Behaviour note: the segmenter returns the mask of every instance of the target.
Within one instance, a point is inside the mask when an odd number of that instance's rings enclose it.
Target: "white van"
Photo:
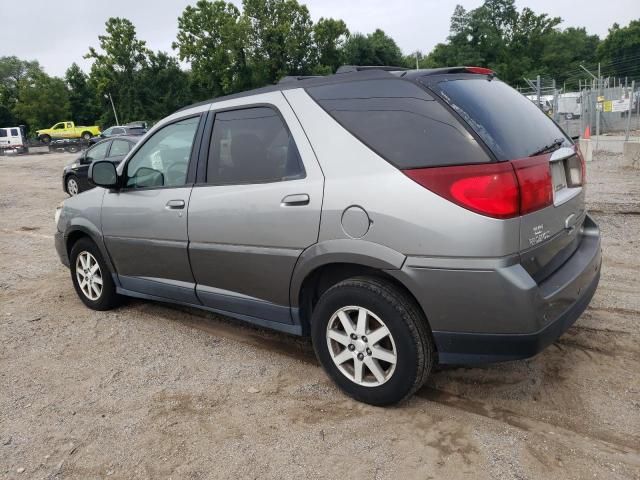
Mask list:
[[[22,127],[9,127],[5,128],[0,128],[0,153],[6,153],[15,151],[15,153],[23,153],[27,152],[28,148],[26,140],[26,136]]]

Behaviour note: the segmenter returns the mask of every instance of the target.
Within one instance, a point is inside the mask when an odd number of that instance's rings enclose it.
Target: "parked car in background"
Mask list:
[[[0,154],[15,150],[15,153],[24,153],[28,151],[28,148],[24,126],[17,126],[15,127],[0,128]]]
[[[533,356],[562,335],[586,309],[599,283],[601,258],[600,233],[595,221],[586,213],[583,158],[572,141],[546,114],[484,67],[459,67],[411,71],[386,68],[343,67],[333,76],[298,79],[194,105],[177,112],[156,124],[119,166],[109,161],[94,161],[89,168],[89,181],[101,187],[66,201],[56,213],[55,246],[62,263],[70,267],[73,286],[86,306],[100,311],[116,307],[123,295],[188,305],[298,335],[310,335],[319,361],[339,387],[358,400],[384,406],[405,399],[425,384],[435,364],[484,364]]]
[[[106,139],[94,145],[85,151],[77,158],[64,167],[62,176],[63,190],[72,197],[93,187],[87,180],[87,172],[92,161],[103,160],[109,161],[116,165],[120,162],[139,140],[141,136],[121,136],[116,139]]]
[[[133,136],[140,135],[144,135],[147,131],[146,127],[138,126],[130,126],[124,125],[122,126],[113,126],[108,128],[103,131],[97,136],[91,138],[89,142],[91,144],[96,143],[103,139],[108,138],[125,135]]]
[[[88,141],[94,136],[100,135],[100,128],[97,126],[76,126],[71,120],[57,123],[48,129],[36,130],[37,138],[43,143],[48,144],[52,139],[73,138],[81,138]]]

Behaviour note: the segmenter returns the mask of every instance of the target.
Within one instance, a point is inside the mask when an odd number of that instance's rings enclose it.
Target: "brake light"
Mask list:
[[[548,154],[536,157],[506,162],[458,166],[440,167],[404,170],[404,173],[419,184],[433,192],[467,209],[486,216],[502,219],[512,218],[545,208],[553,203],[553,193]]]
[[[495,75],[495,72],[489,68],[472,66],[467,66],[469,67],[465,67],[465,70],[470,73],[488,75]]]
[[[519,192],[517,180],[510,162],[476,165],[457,166],[404,170],[405,174],[421,185],[439,195],[463,207],[481,214],[497,218],[510,218],[519,215]]]
[[[553,195],[552,182],[548,155],[541,156],[524,159],[512,162],[514,167],[520,190],[520,216],[543,208],[553,203]]]

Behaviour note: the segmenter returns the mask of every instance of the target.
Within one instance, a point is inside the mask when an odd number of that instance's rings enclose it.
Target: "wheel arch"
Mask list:
[[[343,280],[358,276],[371,276],[384,279],[400,289],[415,302],[416,306],[426,315],[420,303],[408,286],[395,276],[387,272],[402,269],[406,256],[396,251],[382,245],[364,241],[347,239],[342,239],[318,243],[303,252],[294,270],[290,290],[290,302],[292,307],[297,310],[303,333],[307,335],[310,330],[310,321],[314,306],[324,291]]]
[[[71,251],[75,243],[82,238],[89,238],[98,248],[104,260],[112,274],[117,285],[119,285],[117,278],[116,271],[97,227],[81,220],[76,223],[69,225],[66,230],[64,235],[67,254],[70,260]]]

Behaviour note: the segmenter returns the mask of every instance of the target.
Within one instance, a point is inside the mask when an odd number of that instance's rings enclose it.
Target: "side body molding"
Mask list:
[[[356,264],[378,269],[392,270],[401,268],[406,259],[405,255],[383,245],[363,240],[349,239],[334,239],[320,242],[304,250],[297,261],[291,280],[290,291],[290,303],[292,308],[298,308],[301,288],[306,277],[316,269],[328,264],[343,263]]]

